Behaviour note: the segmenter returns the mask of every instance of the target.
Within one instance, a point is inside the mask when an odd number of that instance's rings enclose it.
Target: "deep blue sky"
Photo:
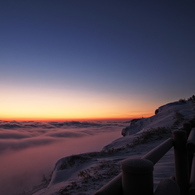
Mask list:
[[[33,105],[36,109],[41,105],[48,106],[53,105],[50,111],[59,112],[61,116],[67,117],[70,109],[74,107],[75,112],[81,113],[81,109],[91,107],[85,112],[100,116],[119,117],[134,114],[151,112],[156,106],[183,98],[187,98],[194,94],[195,82],[195,1],[168,1],[164,0],[154,1],[148,1],[84,0],[0,0],[0,85],[2,93],[2,99],[0,106],[3,107],[0,117],[12,115],[14,109],[15,117],[20,106],[26,106],[23,115],[37,113],[28,107]],[[96,105],[105,112],[91,113],[97,110]],[[50,98],[45,105],[46,97]],[[67,113],[63,113],[67,106]],[[59,100],[59,104],[53,103]]]

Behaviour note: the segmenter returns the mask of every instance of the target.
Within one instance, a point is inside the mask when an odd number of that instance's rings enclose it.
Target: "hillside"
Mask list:
[[[36,191],[33,195],[52,195],[56,194],[77,195],[91,195],[111,179],[120,173],[120,163],[122,159],[139,157],[145,154],[167,138],[171,136],[171,130],[182,128],[183,124],[191,120],[195,120],[195,107],[194,98],[190,98],[187,100],[182,100],[164,105],[160,107],[155,111],[155,115],[148,118],[135,119],[131,121],[130,125],[123,129],[122,130],[122,137],[114,141],[106,146],[99,152],[85,153],[83,154],[65,157],[59,160],[56,164],[50,179],[45,179],[45,184],[44,182],[38,187],[40,188],[47,185],[47,187],[40,190],[39,191],[35,188],[25,194],[31,194]],[[171,149],[155,167],[154,174],[155,187],[161,179],[172,176],[174,174],[173,159],[173,152]]]
[[[194,112],[195,106],[194,101],[188,100],[190,101],[179,101],[171,103],[169,103],[160,107],[155,111],[155,115],[148,118],[138,119],[132,120],[130,125],[122,130],[122,135],[124,136],[134,134],[138,132],[142,132],[147,130],[151,128],[164,127],[176,128],[180,125],[185,121],[188,120],[194,116]]]

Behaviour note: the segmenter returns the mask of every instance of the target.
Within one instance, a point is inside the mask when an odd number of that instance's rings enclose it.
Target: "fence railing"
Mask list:
[[[174,130],[172,133],[172,137],[166,140],[155,148],[142,157],[138,159],[127,159],[121,162],[121,167],[122,171],[119,175],[115,177],[96,192],[95,195],[195,195],[195,128],[190,124],[186,124],[183,126],[183,130]],[[155,192],[153,188],[153,171],[155,164],[173,147],[174,149],[174,157],[175,175],[170,178],[166,178],[162,179],[155,190]]]

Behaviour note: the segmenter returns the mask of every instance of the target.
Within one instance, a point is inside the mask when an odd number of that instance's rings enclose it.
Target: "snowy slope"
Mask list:
[[[160,107],[156,110],[157,114],[148,118],[145,118],[138,120],[122,130],[122,135],[125,136],[133,134],[140,132],[145,131],[151,128],[164,127],[168,127],[173,128],[178,126],[178,124],[183,123],[183,122],[188,120],[194,116],[195,110],[194,103],[193,101],[179,102],[180,101],[176,102],[170,103]]]
[[[140,157],[168,138],[170,134],[156,136],[156,135],[145,142],[138,144],[132,145],[137,137],[138,139],[143,132],[149,132],[153,129],[165,128],[166,129],[172,130],[181,128],[184,123],[194,118],[195,118],[195,106],[194,101],[189,101],[182,101],[170,103],[160,107],[155,111],[155,115],[151,117],[132,121],[130,125],[122,130],[123,137],[116,140],[104,147],[102,151],[99,152],[89,153],[66,157],[59,160],[56,164],[49,184],[47,188],[43,188],[32,195],[51,195],[58,194],[81,195],[91,195],[120,172],[120,164],[121,160],[131,157],[131,158]],[[154,180],[155,186],[163,178],[171,177],[174,173],[173,152],[171,149],[156,166],[154,172]]]

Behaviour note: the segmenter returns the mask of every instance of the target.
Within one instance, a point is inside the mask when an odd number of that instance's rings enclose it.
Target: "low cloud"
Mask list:
[[[47,136],[55,137],[64,138],[68,138],[73,137],[71,138],[76,137],[74,138],[79,137],[86,136],[86,134],[77,132],[69,132],[65,131],[67,132],[61,131],[57,131],[59,132],[52,133],[48,133]]]
[[[32,137],[26,133],[22,133],[13,131],[0,131],[0,139],[22,139]]]
[[[108,132],[113,131],[113,126],[117,127],[118,123],[109,122],[101,122],[103,121],[95,122],[91,122],[83,121],[85,122],[73,121],[56,122],[54,121],[46,122],[28,121],[24,121],[20,122],[16,121],[0,121],[0,151],[1,153],[7,150],[22,150],[27,148],[48,145],[56,142],[63,141],[63,139],[72,138],[80,138],[80,137],[96,135],[103,132]]]
[[[76,121],[72,121],[58,122],[54,121],[46,122],[28,121],[24,121],[20,122],[16,121],[0,121],[0,128],[7,129],[17,129],[26,128],[24,129],[33,128],[44,128],[48,129],[53,128],[68,128],[72,127],[77,128],[87,128],[96,127],[109,126],[113,125],[113,122],[107,123],[95,122],[91,122],[83,121],[85,122]]]
[[[19,140],[0,140],[0,153],[7,151],[14,150],[20,150],[24,149],[29,148],[40,146],[46,145],[56,142],[57,140],[50,138],[39,138],[35,137],[37,138],[28,138],[21,140],[17,141]]]
[[[57,160],[65,156],[80,153],[99,150],[112,139],[113,134],[120,134],[117,129],[122,129],[122,123],[107,122],[103,121],[91,122],[68,121],[62,122],[47,122],[25,121],[21,122],[15,121],[0,121],[0,155],[1,163],[0,170],[1,174],[0,179],[1,180],[0,187],[1,194],[14,195],[23,194],[24,191],[41,182],[43,175],[49,175],[51,172]]]

